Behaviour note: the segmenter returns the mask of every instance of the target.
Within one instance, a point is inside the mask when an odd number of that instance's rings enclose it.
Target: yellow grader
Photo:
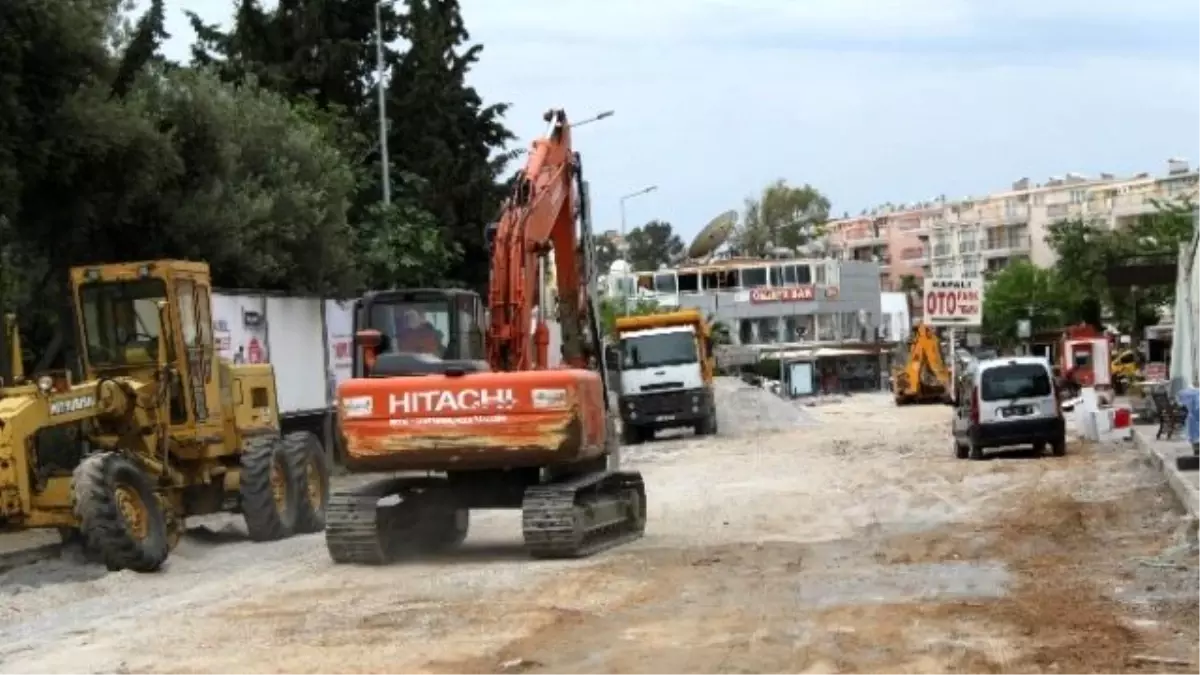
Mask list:
[[[149,572],[159,569],[181,537],[187,517],[226,511],[241,512],[252,540],[265,541],[324,529],[330,467],[318,439],[307,431],[281,435],[273,367],[266,364],[233,364],[217,357],[212,330],[210,273],[205,262],[154,261],[76,267],[69,273],[83,383],[73,383],[69,371],[24,375],[15,318],[6,316],[0,360],[0,530],[57,528],[66,540],[77,539],[109,568]]]

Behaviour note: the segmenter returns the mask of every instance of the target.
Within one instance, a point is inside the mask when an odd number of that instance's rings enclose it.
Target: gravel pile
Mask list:
[[[786,431],[814,425],[818,422],[805,410],[761,388],[744,383],[740,379],[731,377],[719,377],[714,379],[714,388],[721,435],[745,435],[760,432]]]

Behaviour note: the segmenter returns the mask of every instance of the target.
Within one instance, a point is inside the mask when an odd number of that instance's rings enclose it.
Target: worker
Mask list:
[[[409,309],[404,312],[403,323],[396,331],[396,350],[400,352],[421,353],[439,356],[441,351],[441,346],[438,333],[431,323],[423,320],[422,316],[415,310]]]

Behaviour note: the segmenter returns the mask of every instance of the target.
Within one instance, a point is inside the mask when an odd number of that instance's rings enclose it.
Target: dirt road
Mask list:
[[[1196,672],[1197,662],[1197,553],[1160,480],[1129,447],[1070,447],[1067,458],[1004,457],[984,462],[955,461],[947,443],[948,410],[940,406],[896,408],[883,396],[860,396],[842,403],[804,411],[803,423],[769,432],[723,424],[721,438],[666,440],[625,450],[625,461],[644,471],[650,503],[647,535],[634,544],[579,562],[530,562],[521,555],[517,513],[480,513],[465,548],[441,559],[379,568],[333,567],[318,535],[258,546],[241,540],[236,528],[183,542],[162,575],[112,574],[66,561],[39,563],[0,576],[0,671],[237,672],[874,672]]]

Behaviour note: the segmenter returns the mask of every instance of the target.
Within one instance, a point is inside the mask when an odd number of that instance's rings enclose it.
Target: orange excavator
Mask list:
[[[330,557],[337,563],[382,564],[405,555],[446,550],[465,541],[472,509],[521,509],[525,549],[536,558],[582,557],[643,536],[647,507],[642,475],[620,469],[614,410],[610,410],[593,260],[586,189],[579,155],[572,150],[570,125],[562,109],[545,113],[549,128],[544,138],[534,141],[525,166],[503,206],[499,221],[487,228],[491,275],[485,311],[479,295],[465,290],[417,289],[371,292],[356,301],[354,377],[338,386],[340,455],[350,472],[405,472],[332,493],[327,508],[325,535]],[[552,298],[545,282],[553,253],[564,367],[550,367],[547,319]]]

